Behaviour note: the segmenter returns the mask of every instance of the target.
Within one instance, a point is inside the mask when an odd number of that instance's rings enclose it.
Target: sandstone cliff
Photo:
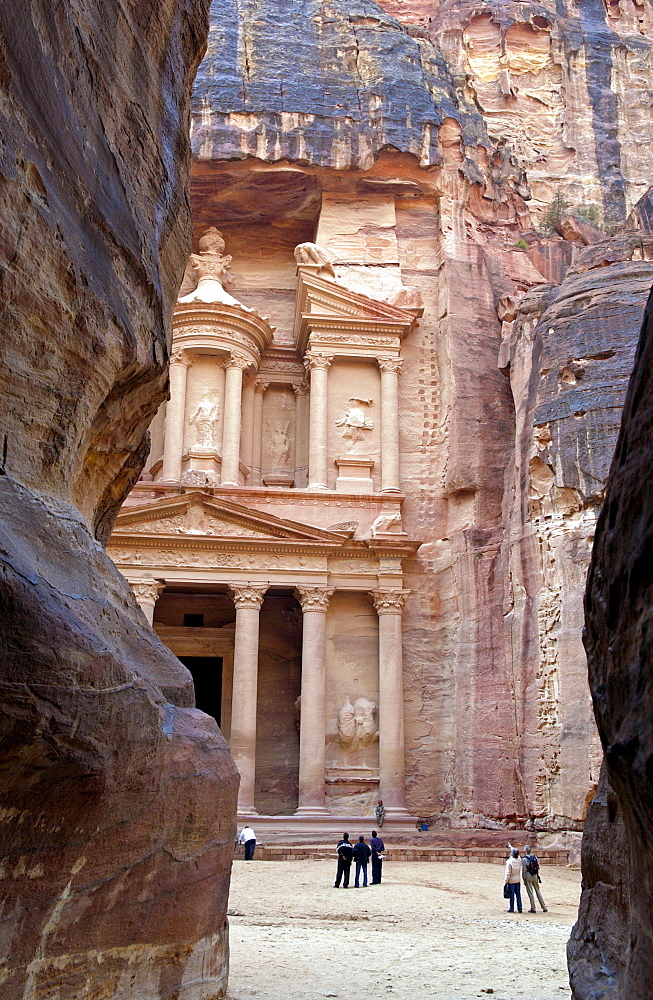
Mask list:
[[[237,776],[216,724],[195,710],[190,676],[155,637],[102,547],[119,504],[139,473],[148,446],[146,428],[165,392],[170,317],[188,247],[188,101],[192,79],[204,45],[207,5],[200,0],[64,3],[4,3],[0,41],[1,194],[3,335],[2,340],[0,656],[2,660],[1,782],[4,998],[102,996],[127,998],[192,997],[222,996],[226,975],[226,908]]]
[[[586,593],[586,645],[596,718],[605,752],[605,772],[584,840],[583,855],[583,890],[579,918],[568,947],[574,994],[579,1000],[642,1000],[650,996],[653,967],[650,869],[653,799],[651,793],[651,763],[653,751],[649,623],[653,584],[650,558],[653,499],[649,469],[651,461],[653,316],[649,300],[628,392],[604,506],[598,522]]]
[[[296,229],[296,242],[313,237],[321,203],[320,227],[338,248],[337,276],[351,287],[383,295],[393,280],[419,287],[425,312],[407,350],[402,380],[404,529],[424,542],[407,576],[413,590],[404,617],[409,807],[441,824],[489,825],[528,819],[541,831],[579,830],[598,779],[601,754],[585,687],[585,659],[580,643],[583,583],[647,285],[652,277],[648,245],[633,235],[602,243],[603,235],[595,226],[559,225],[563,212],[572,205],[608,230],[620,226],[646,189],[650,152],[639,143],[646,70],[651,59],[648,9],[495,2],[481,15],[472,3],[302,0],[302,3],[212,1],[209,47],[194,89],[192,143],[195,156],[194,211],[198,226],[219,222],[243,253],[263,239],[262,259],[271,258]],[[274,321],[282,331],[293,279],[265,295],[266,311],[275,294]],[[250,305],[263,305],[260,293],[241,282],[237,294]],[[629,75],[633,103],[613,99]],[[550,232],[552,201],[559,210],[553,221],[569,240]]]

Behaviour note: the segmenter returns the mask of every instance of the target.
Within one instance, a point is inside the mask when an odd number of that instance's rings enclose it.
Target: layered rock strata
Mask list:
[[[200,0],[63,3],[4,4],[0,42],[2,277],[1,595],[0,636],[3,712],[0,724],[3,932],[2,996],[10,1000],[38,997],[221,997],[227,980],[226,906],[237,776],[224,741],[214,721],[195,710],[191,676],[152,634],[127,585],[102,550],[116,511],[139,472],[148,448],[147,426],[166,392],[170,316],[188,247],[188,97],[205,38],[207,5]]]
[[[574,996],[580,1000],[605,997],[614,1000],[642,1000],[649,995],[653,971],[651,913],[651,827],[653,820],[653,798],[651,792],[651,762],[653,758],[653,735],[651,727],[650,615],[653,581],[650,556],[653,497],[649,472],[652,442],[651,372],[653,365],[653,312],[649,299],[604,504],[598,523],[586,592],[586,646],[596,719],[605,751],[605,772],[600,793],[593,804],[583,847],[583,891],[579,916],[569,946]]]

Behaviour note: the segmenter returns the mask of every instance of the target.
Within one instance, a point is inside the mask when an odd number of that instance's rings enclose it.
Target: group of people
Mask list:
[[[517,911],[522,914],[521,883],[523,879],[529,898],[531,914],[536,912],[535,897],[539,901],[542,911],[548,912],[540,890],[539,862],[536,855],[532,853],[530,845],[524,846],[524,856],[520,857],[519,850],[509,845],[510,857],[506,860],[504,886],[504,897],[510,900],[508,912],[514,912],[514,904],[517,903]]]
[[[362,874],[362,887],[368,887],[368,864],[371,858],[371,885],[381,884],[384,845],[383,840],[377,835],[377,831],[373,830],[369,845],[365,841],[364,835],[360,835],[356,844],[352,845],[349,840],[349,834],[345,832],[336,849],[338,858],[336,878],[334,887],[349,887],[351,864],[355,863],[355,879],[354,884],[356,888],[360,887],[360,879]]]

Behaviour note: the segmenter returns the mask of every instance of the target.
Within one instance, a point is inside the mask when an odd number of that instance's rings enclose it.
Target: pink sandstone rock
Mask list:
[[[170,317],[188,249],[188,103],[193,75],[205,41],[207,4],[201,0],[66,1],[5,4],[0,35],[2,278],[3,299],[0,505],[2,716],[0,722],[4,1000],[34,997],[190,998],[222,996],[227,980],[226,908],[237,777],[225,743],[214,721],[195,710],[191,676],[157,640],[103,549],[115,512],[140,471],[148,446],[147,427],[165,393]]]

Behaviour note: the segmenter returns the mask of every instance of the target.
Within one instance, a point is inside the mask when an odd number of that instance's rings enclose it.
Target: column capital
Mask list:
[[[256,389],[256,374],[252,372],[245,375],[243,379],[243,389]]]
[[[225,369],[233,368],[237,368],[244,371],[253,365],[251,359],[243,355],[236,353],[231,353],[225,362]]]
[[[236,609],[249,608],[259,610],[269,586],[267,583],[261,585],[257,584],[235,585],[231,585],[230,587]]]
[[[305,356],[304,361],[304,365],[307,371],[311,372],[315,369],[328,369],[330,366],[334,356],[333,354],[318,353],[309,351]]]
[[[261,380],[256,380],[254,387],[255,392],[262,395],[266,392],[269,385],[269,381]]]
[[[403,368],[403,359],[395,357],[378,357],[377,361],[381,374],[390,373],[400,374]]]
[[[336,588],[312,587],[296,587],[296,594],[301,606],[303,612],[312,611],[327,612],[329,601]]]
[[[157,580],[141,580],[137,581],[128,581],[138,604],[147,604],[154,607],[159,596],[165,587],[165,581]]]
[[[292,388],[294,393],[297,398],[308,395],[310,391],[310,388],[307,380],[303,380],[297,384],[293,384]]]
[[[187,350],[181,349],[174,349],[170,356],[170,365],[179,365],[188,368],[194,363],[194,358]]]
[[[410,590],[375,590],[370,592],[371,599],[378,614],[402,614],[406,598],[410,594]]]

